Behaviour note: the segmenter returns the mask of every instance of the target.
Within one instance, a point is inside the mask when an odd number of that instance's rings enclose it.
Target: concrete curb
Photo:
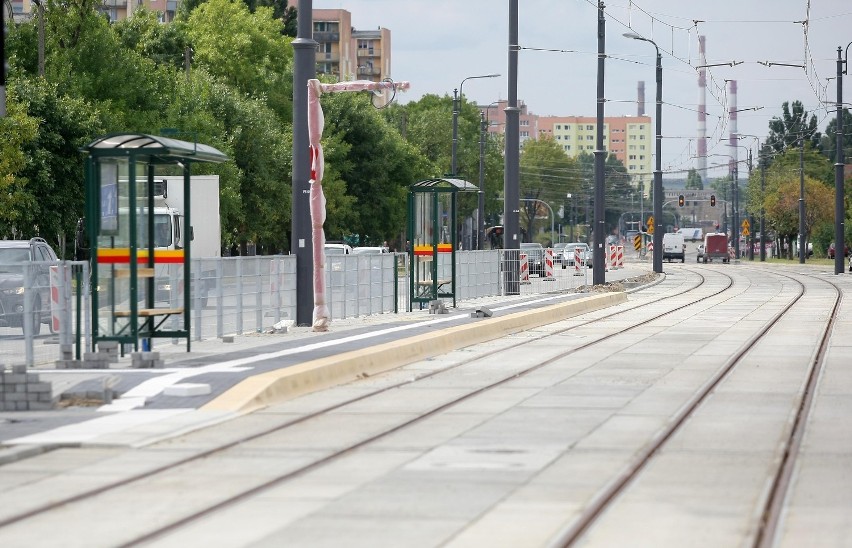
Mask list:
[[[203,406],[201,410],[216,411],[249,412],[271,404],[386,371],[470,345],[492,340],[514,333],[563,320],[577,315],[626,302],[628,296],[623,291],[595,295],[584,298],[498,317],[475,320],[471,323],[325,358],[250,377]]]

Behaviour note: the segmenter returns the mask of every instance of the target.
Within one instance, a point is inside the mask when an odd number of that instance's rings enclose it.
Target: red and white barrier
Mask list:
[[[618,245],[616,251],[617,256],[616,261],[616,268],[624,268],[623,262],[624,260],[624,245]]]
[[[49,266],[50,273],[49,277],[50,281],[51,309],[51,322],[50,327],[52,332],[58,333],[61,325],[61,320],[62,304],[60,298],[60,277],[59,266]],[[39,311],[33,311],[35,315]]]
[[[574,266],[575,270],[574,275],[581,275],[581,263],[582,261],[581,256],[581,252],[579,248],[574,248]]]
[[[554,265],[553,252],[552,248],[547,248],[545,251],[545,276],[543,279],[546,281],[555,281],[554,269]]]
[[[528,259],[526,253],[520,253],[519,257],[520,265],[520,284],[530,284],[529,270]]]
[[[609,257],[608,264],[609,268],[614,269],[618,269],[617,262],[617,249],[615,245],[609,245]]]

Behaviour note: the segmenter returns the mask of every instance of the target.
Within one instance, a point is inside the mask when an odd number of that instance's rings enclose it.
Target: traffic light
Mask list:
[[[678,199],[678,203],[679,207],[683,207],[685,203],[685,199],[684,195],[679,195]]]
[[[715,195],[711,195],[710,198],[710,203],[711,207],[715,207],[716,205],[716,199]]]

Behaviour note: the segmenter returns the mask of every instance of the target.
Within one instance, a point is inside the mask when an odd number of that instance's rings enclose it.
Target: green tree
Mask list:
[[[290,38],[282,35],[282,22],[273,18],[273,9],[259,6],[253,14],[240,0],[209,0],[191,11],[187,23],[187,32],[194,50],[194,61],[214,75],[245,93],[258,98],[265,97],[271,108],[283,119],[290,119],[292,106],[292,49],[290,45]]]
[[[797,147],[803,138],[810,143],[812,148],[819,150],[821,146],[820,141],[821,135],[817,129],[817,123],[816,116],[812,114],[809,116],[801,101],[796,100],[791,104],[785,101],[782,105],[782,117],[773,117],[769,123],[769,135],[766,142],[773,150],[780,153],[788,149]]]
[[[825,134],[822,137],[822,151],[833,164],[836,160],[837,144],[836,144],[837,116],[835,116],[827,125]],[[847,164],[852,158],[852,114],[849,109],[842,109],[843,123],[843,129],[844,133],[843,138],[844,159]]]
[[[702,178],[694,168],[689,170],[686,181],[685,185],[685,189],[690,190],[703,190],[703,185]]]
[[[524,229],[527,241],[533,241],[536,227],[536,219],[545,219],[550,216],[550,209],[541,203],[547,203],[554,212],[563,204],[567,193],[576,189],[575,167],[577,162],[567,156],[561,147],[551,138],[526,141],[520,156],[520,196],[522,200],[520,206],[520,221]]]
[[[396,239],[405,229],[407,191],[410,184],[424,178],[424,173],[428,173],[430,164],[413,146],[403,140],[399,134],[371,104],[367,94],[338,93],[322,96],[322,104],[325,115],[325,137],[335,143],[345,144],[327,152],[326,165],[330,167],[323,180],[330,185],[338,184],[337,191],[344,192],[352,198],[352,207],[346,214],[351,221],[350,230],[360,236],[361,243],[379,243]],[[338,182],[345,184],[344,189]]]

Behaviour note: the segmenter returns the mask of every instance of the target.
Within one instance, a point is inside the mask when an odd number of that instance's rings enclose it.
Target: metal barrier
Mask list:
[[[226,335],[269,331],[282,320],[293,321],[296,313],[296,256],[254,256],[191,260],[191,296],[192,340],[222,338]],[[20,293],[44,295],[38,303],[23,300],[23,317],[30,319],[22,325],[0,326],[0,364],[48,365],[63,357],[79,359],[81,353],[91,350],[91,307],[88,263],[68,261],[28,266],[8,265],[26,275]],[[392,254],[328,256],[326,267],[328,304],[333,320],[408,310],[410,266],[407,253]],[[520,255],[517,249],[456,252],[457,300],[510,295],[530,295],[574,289],[585,282],[585,277],[574,277],[574,269],[554,268],[550,276],[533,275],[520,284]],[[182,302],[184,289],[179,273],[167,270],[157,281],[156,300],[177,304]],[[183,317],[176,315],[168,319],[175,329],[182,327]],[[39,333],[35,333],[34,315],[40,316]],[[169,339],[158,339],[157,345],[169,344]],[[39,277],[38,272],[53,273]],[[106,301],[98,306],[111,306]]]

